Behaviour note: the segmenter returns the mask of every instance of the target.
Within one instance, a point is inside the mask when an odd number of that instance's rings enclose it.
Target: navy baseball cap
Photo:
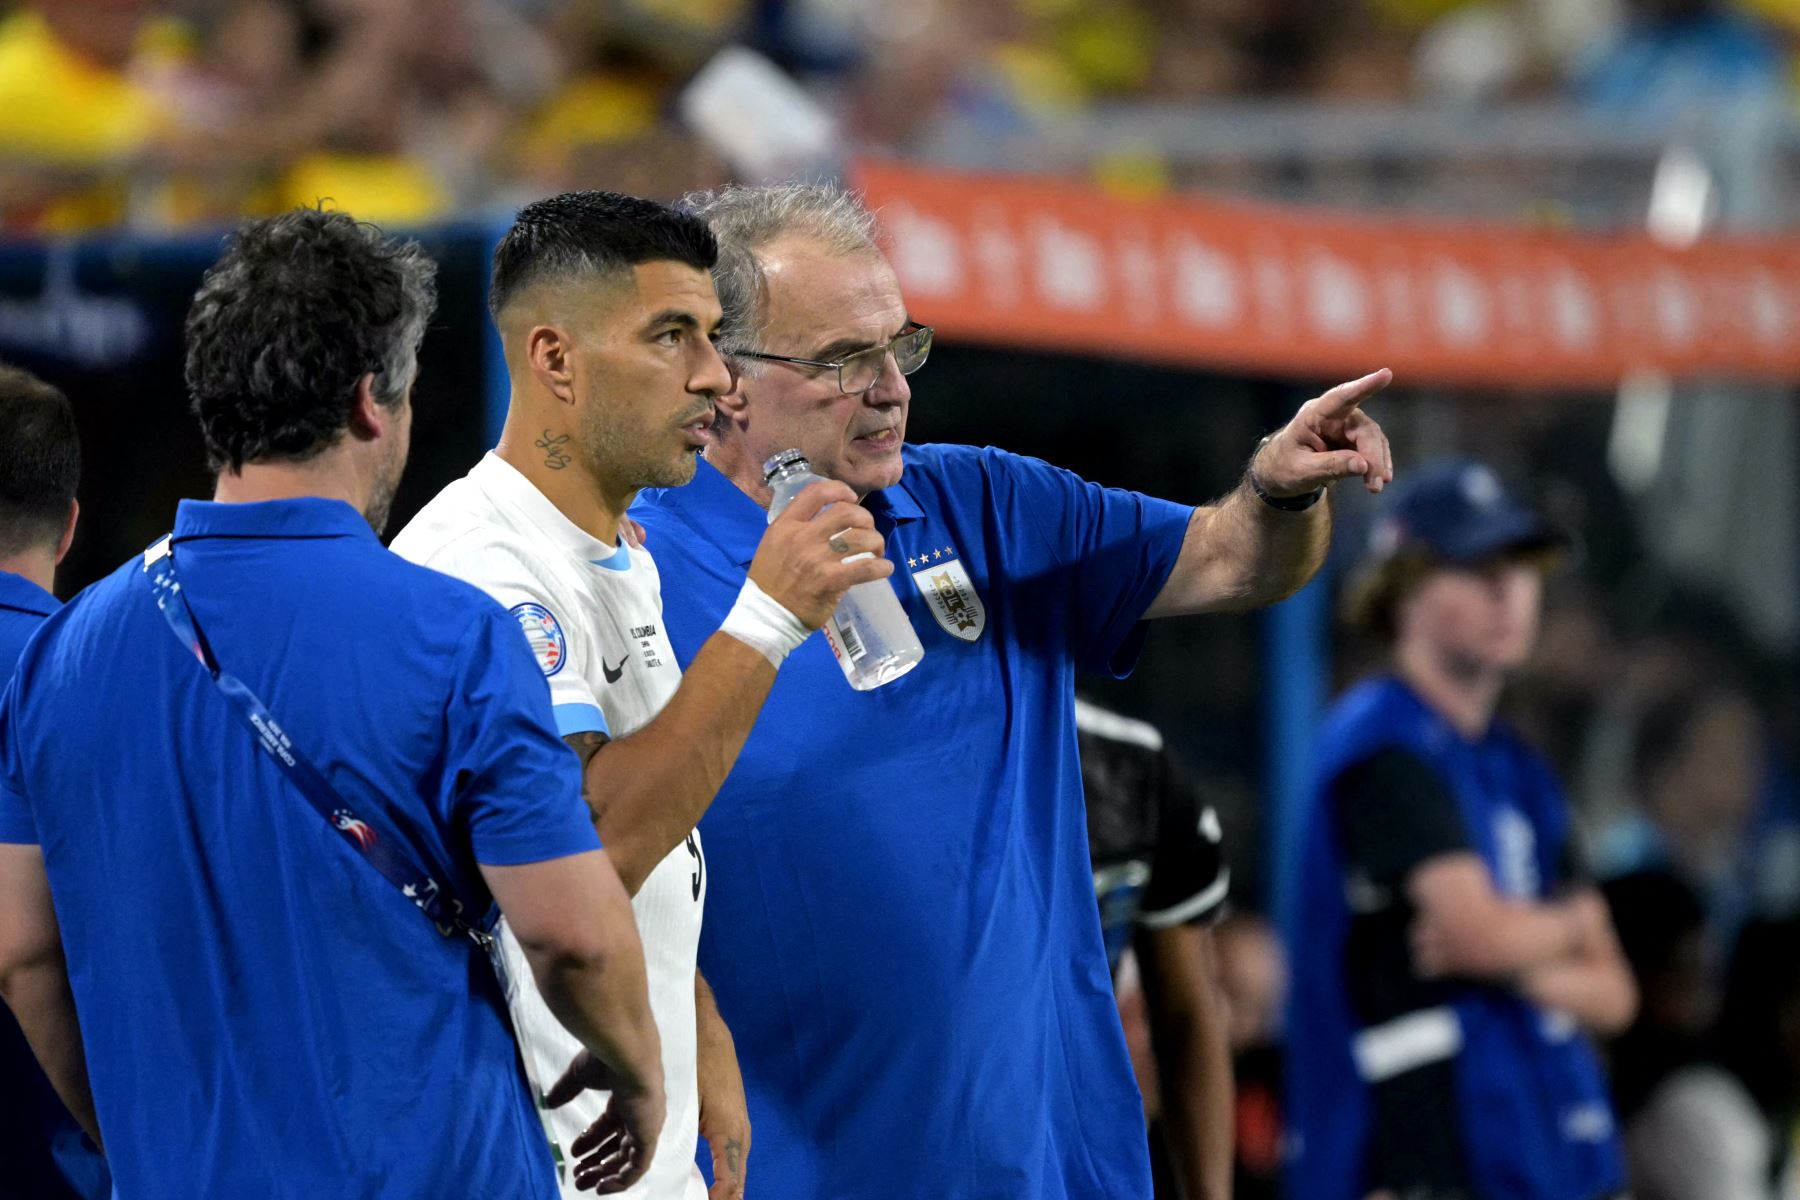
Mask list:
[[[1471,565],[1505,553],[1567,548],[1571,540],[1536,510],[1508,492],[1493,469],[1473,459],[1435,461],[1405,473],[1391,491],[1371,531],[1369,557],[1379,562],[1407,550],[1422,551],[1433,560],[1452,565]]]

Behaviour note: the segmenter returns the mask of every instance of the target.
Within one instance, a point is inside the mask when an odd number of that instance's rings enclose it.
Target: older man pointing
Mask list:
[[[925,364],[932,332],[913,319],[861,204],[835,188],[732,188],[690,201],[722,245],[715,279],[724,308],[754,337],[693,484],[645,495],[636,509],[662,564],[667,623],[684,664],[728,609],[767,520],[763,461],[788,447],[803,450],[817,472],[848,484],[872,514],[898,570],[892,580],[926,649],[917,669],[873,691],[852,691],[818,639],[793,654],[702,828],[718,865],[699,957],[736,1037],[757,1137],[756,1196],[986,1198],[1149,1197],[1142,1110],[1113,1003],[1089,874],[1072,690],[1076,671],[1128,672],[1140,649],[1144,618],[1247,609],[1293,593],[1318,569],[1330,534],[1326,486],[1353,475],[1377,492],[1393,477],[1386,438],[1358,405],[1390,380],[1383,370],[1315,398],[1250,456],[1243,483],[1215,504],[1194,508],[1095,485],[1045,463],[992,449],[904,443],[910,374]]]

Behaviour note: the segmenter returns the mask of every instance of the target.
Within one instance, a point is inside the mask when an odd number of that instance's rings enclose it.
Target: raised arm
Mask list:
[[[793,624],[790,630],[773,629],[765,639],[735,615],[700,648],[666,707],[640,730],[613,740],[596,733],[573,733],[567,739],[583,759],[584,793],[604,844],[628,892],[634,895],[654,867],[694,829],[731,769],[775,680],[777,659],[790,647],[767,647],[770,638],[794,643],[823,623],[852,584],[889,575],[893,569],[868,511],[856,504],[854,492],[839,482],[822,482],[808,486],[770,526],[749,568],[749,581],[785,612],[755,604],[755,621]],[[740,639],[744,635],[766,644],[760,648]],[[847,557],[867,553],[870,557],[845,563]]]
[[[1220,500],[1194,510],[1174,570],[1145,615],[1154,618],[1212,611],[1243,611],[1283,599],[1304,585],[1323,563],[1330,536],[1329,500],[1325,497],[1304,508],[1291,511],[1302,499],[1341,479],[1359,475],[1370,492],[1380,492],[1394,475],[1387,437],[1359,405],[1389,384],[1392,374],[1385,369],[1338,386],[1304,404],[1286,426],[1259,445],[1239,486]]]
[[[37,845],[0,843],[0,991],[60,1098],[97,1146],[102,1142],[86,1066],[82,1040],[41,850]]]

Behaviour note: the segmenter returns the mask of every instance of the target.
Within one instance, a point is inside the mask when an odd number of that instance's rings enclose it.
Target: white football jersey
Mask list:
[[[516,468],[489,452],[468,475],[445,488],[395,537],[391,548],[405,558],[478,585],[516,616],[549,683],[560,734],[597,730],[618,738],[640,728],[661,710],[677,689],[681,674],[664,629],[658,571],[648,552],[620,540],[616,550],[578,528]],[[632,903],[646,958],[650,1002],[661,1038],[667,1105],[666,1120],[649,1173],[623,1195],[646,1200],[705,1200],[705,1187],[694,1162],[697,1133],[695,966],[707,881],[699,834],[695,830],[650,873]],[[582,1048],[554,1017],[538,992],[520,946],[502,923],[502,945],[510,982],[512,1015],[529,1075],[540,1098]],[[562,1194],[570,1200],[592,1196],[575,1190],[568,1147],[603,1111],[607,1094],[589,1091],[563,1108],[541,1111],[553,1144]]]

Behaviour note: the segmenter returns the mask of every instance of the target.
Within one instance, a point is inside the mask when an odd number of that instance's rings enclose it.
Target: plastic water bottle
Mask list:
[[[873,580],[853,585],[825,623],[822,630],[851,687],[868,691],[898,678],[914,668],[925,652],[889,581]],[[764,464],[765,480],[773,492],[768,519],[773,522],[798,492],[820,479],[799,450],[787,450],[770,457]],[[866,553],[846,559],[873,557]]]

